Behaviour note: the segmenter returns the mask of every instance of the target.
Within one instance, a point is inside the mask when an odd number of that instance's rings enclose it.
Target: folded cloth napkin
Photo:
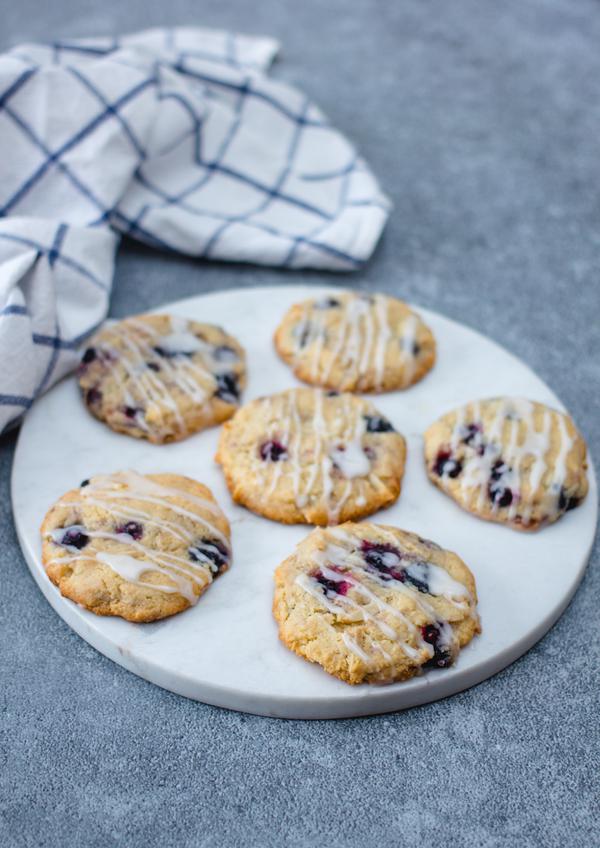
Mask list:
[[[21,46],[0,56],[0,431],[26,411],[35,398],[75,366],[79,343],[97,327],[107,313],[119,232],[160,248],[206,258],[283,266],[352,270],[369,259],[387,218],[390,205],[367,166],[351,145],[300,91],[265,76],[279,46],[271,39],[194,28],[153,29],[116,40],[100,39]]]

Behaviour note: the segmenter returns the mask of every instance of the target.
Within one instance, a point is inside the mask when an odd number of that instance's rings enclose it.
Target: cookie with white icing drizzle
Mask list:
[[[366,516],[395,501],[399,496],[405,461],[405,440],[370,402],[351,395],[308,388],[299,388],[255,400],[241,408],[223,427],[216,459],[222,466],[229,489],[235,501],[264,516],[285,523],[333,524]]]
[[[131,470],[93,477],[63,496],[48,512],[42,525],[42,561],[48,576],[64,596],[100,615],[115,615],[134,622],[154,621],[178,613],[195,604],[214,579],[228,568],[231,560],[230,527],[208,487],[186,477],[172,474],[141,475]]]
[[[235,339],[219,327],[168,315],[141,315],[104,327],[91,341],[83,356],[78,375],[85,403],[91,413],[116,431],[157,443],[179,440],[202,429],[218,424],[230,417],[238,407],[241,391],[245,383],[245,358],[243,349]]]
[[[451,666],[461,649],[480,631],[475,581],[471,572],[458,556],[412,533],[371,523],[347,523],[335,528],[315,529],[276,570],[273,611],[283,643],[300,656],[323,667],[325,671],[349,683],[387,683],[404,680],[431,668],[440,669]]]
[[[291,306],[276,331],[274,340],[277,351],[298,378],[307,383],[341,391],[382,392],[407,388],[421,379],[434,365],[436,353],[435,340],[430,330],[415,312],[399,299],[380,294],[341,293],[328,297],[310,300]]]
[[[588,493],[586,445],[569,416],[540,403],[519,398],[501,397],[473,402],[444,415],[427,430],[424,437],[425,460],[430,480],[468,511],[482,518],[503,523],[520,530],[533,530],[555,521],[567,511],[576,507]]]

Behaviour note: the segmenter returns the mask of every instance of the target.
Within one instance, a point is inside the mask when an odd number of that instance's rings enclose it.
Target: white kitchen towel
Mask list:
[[[274,40],[195,28],[153,29],[116,40],[94,39],[20,46],[0,56],[0,431],[29,408],[35,398],[76,365],[78,345],[106,317],[119,232],[159,248],[211,259],[252,262],[293,268],[306,267],[347,270],[359,267],[370,257],[387,219],[389,203],[368,167],[345,138],[301,92],[265,75],[279,48]]]

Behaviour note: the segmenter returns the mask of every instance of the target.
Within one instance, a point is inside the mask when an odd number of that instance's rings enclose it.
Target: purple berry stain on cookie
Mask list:
[[[490,474],[490,482],[488,488],[488,493],[493,504],[499,507],[508,507],[512,503],[514,495],[511,489],[503,483],[503,478],[512,470],[502,459],[498,459],[492,467]]]
[[[119,535],[123,534],[131,537],[132,539],[137,540],[141,539],[143,534],[143,528],[141,524],[133,520],[122,525],[117,526],[115,529],[115,533]]]
[[[78,525],[74,525],[65,529],[65,531],[60,538],[60,544],[65,547],[80,550],[84,548],[90,541],[89,536],[84,531],[83,527]]]
[[[231,371],[230,373],[220,374],[215,376],[217,387],[214,395],[227,403],[236,404],[239,400],[240,392],[237,375]]]
[[[263,461],[277,462],[278,461],[288,459],[288,452],[287,447],[277,440],[270,440],[265,442],[260,446],[259,451],[260,456]]]
[[[207,538],[203,538],[188,549],[188,555],[192,561],[207,565],[215,576],[221,573],[227,566],[229,562],[230,554],[228,550],[224,544],[218,540]]]
[[[453,662],[453,658],[448,646],[443,643],[441,627],[436,623],[431,623],[421,627],[421,634],[424,641],[433,647],[434,652],[433,656],[428,662],[424,664],[423,668],[438,668],[442,669],[451,666]]]
[[[311,573],[311,577],[324,588],[326,594],[332,593],[345,596],[351,587],[351,583],[345,580],[341,579],[339,581],[325,577],[319,568],[317,570]]]
[[[374,416],[368,415],[364,417],[367,432],[372,433],[376,433],[395,432],[393,425],[389,421],[389,420],[382,416]]]
[[[445,476],[452,478],[458,477],[462,471],[462,462],[458,459],[454,459],[450,451],[451,450],[443,449],[438,452],[433,467],[434,472],[440,477]]]

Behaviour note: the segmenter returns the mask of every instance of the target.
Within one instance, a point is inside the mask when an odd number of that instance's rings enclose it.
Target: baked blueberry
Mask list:
[[[97,388],[93,388],[88,389],[85,395],[85,400],[87,405],[94,406],[100,403],[102,399],[102,394]]]
[[[227,403],[235,404],[239,401],[240,392],[237,375],[232,372],[216,375],[215,378],[217,385],[217,389],[214,395]]]
[[[198,562],[204,562],[208,559],[210,563],[209,567],[214,574],[218,574],[227,567],[230,554],[224,544],[217,540],[208,538],[205,538],[198,541],[194,546],[190,547],[188,553],[191,560]]]
[[[261,458],[265,461],[277,462],[278,461],[288,459],[288,452],[287,447],[277,440],[269,440],[261,445],[259,450]]]
[[[499,507],[509,507],[513,500],[513,493],[510,488],[502,483],[503,476],[512,471],[502,459],[498,459],[493,465],[490,474],[490,482],[488,488],[489,496],[493,503]]]
[[[376,416],[368,415],[363,417],[366,423],[366,428],[367,432],[373,433],[396,432],[393,426],[389,421],[389,420],[382,416]]]
[[[326,594],[332,593],[344,596],[351,587],[351,583],[342,579],[338,581],[325,577],[320,570],[317,570],[310,575],[324,588]]]
[[[90,541],[89,536],[84,531],[86,529],[79,525],[73,525],[73,526],[66,528],[60,539],[60,544],[65,547],[72,548],[79,550],[83,549]]]
[[[461,460],[453,458],[450,451],[445,449],[438,452],[434,465],[434,471],[439,477],[446,476],[453,478],[458,477],[462,471],[463,466]]]
[[[441,638],[441,629],[437,624],[432,623],[422,626],[421,631],[422,637],[424,641],[432,646],[434,650],[433,656],[428,662],[424,664],[423,668],[446,668],[452,665],[453,661],[452,655],[447,645],[443,644]]]
[[[119,526],[115,528],[115,534],[124,534],[129,536],[135,540],[141,539],[143,532],[143,527],[139,522],[131,521]]]

